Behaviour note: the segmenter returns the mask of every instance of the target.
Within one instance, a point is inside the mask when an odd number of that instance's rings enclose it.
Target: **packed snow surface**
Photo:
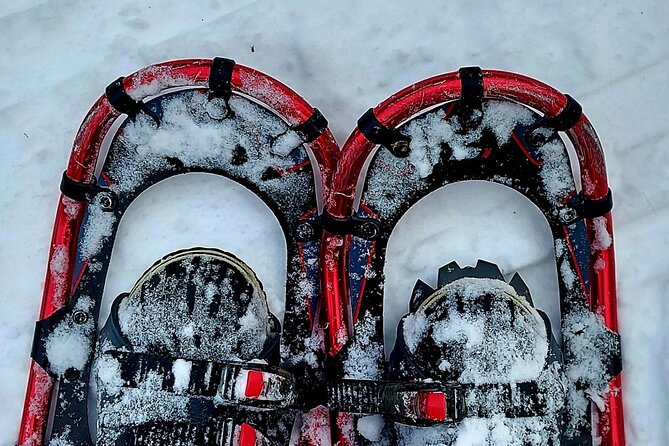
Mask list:
[[[15,445],[29,363],[29,353],[46,267],[58,272],[61,259],[46,266],[59,183],[74,135],[86,111],[112,80],[155,62],[174,58],[226,56],[266,72],[289,84],[324,113],[341,144],[365,110],[412,82],[462,66],[479,65],[523,73],[547,82],[578,99],[603,140],[614,207],[620,319],[623,348],[627,445],[660,446],[669,444],[668,336],[663,327],[667,319],[669,224],[668,131],[665,117],[669,91],[663,87],[669,67],[669,5],[666,1],[551,3],[514,1],[497,4],[423,2],[235,1],[202,4],[123,1],[101,4],[81,0],[62,4],[46,0],[30,0],[4,3],[0,17],[0,116],[2,140],[0,238],[0,399],[6,406],[0,422],[0,446]],[[522,272],[540,309],[554,304],[556,290],[550,233],[538,214],[522,199],[506,190],[479,184],[451,186],[422,201],[403,218],[392,237],[388,252],[386,297],[391,303],[385,332],[392,339],[416,278],[430,279],[440,266],[454,259],[464,266],[482,258],[492,259],[507,273]],[[285,276],[284,242],[279,226],[265,206],[235,183],[204,175],[192,175],[159,184],[137,200],[122,222],[106,288],[105,304],[130,287],[148,265],[168,252],[192,246],[217,246],[236,253],[257,272],[267,292],[273,313],[279,314]],[[466,420],[459,445],[513,444],[514,432],[489,428],[500,420]],[[614,235],[600,232],[603,245]],[[372,437],[376,431],[363,423],[363,430]],[[436,446],[427,439],[414,444]]]

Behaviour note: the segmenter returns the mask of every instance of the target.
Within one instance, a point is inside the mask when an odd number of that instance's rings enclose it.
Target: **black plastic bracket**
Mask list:
[[[68,311],[67,305],[57,310],[50,316],[36,322],[31,353],[31,358],[53,377],[54,375],[50,369],[50,365],[46,349],[46,341],[48,337],[59,323],[64,319]]]
[[[410,138],[396,130],[387,127],[381,123],[375,115],[373,109],[370,109],[360,117],[357,123],[358,128],[366,139],[372,143],[381,145],[385,147],[395,156],[399,158],[403,158],[408,156],[410,152]]]
[[[463,67],[458,70],[461,86],[461,95],[456,114],[459,123],[463,132],[468,131],[476,127],[480,124],[483,117],[483,104],[484,92],[483,73],[480,67]]]
[[[66,171],[63,173],[60,185],[60,190],[63,195],[76,201],[91,203],[95,200],[98,195],[103,195],[100,199],[100,204],[103,210],[110,211],[115,209],[118,202],[118,197],[112,190],[101,187],[97,184],[95,177],[88,183],[78,182],[69,178]]]
[[[575,210],[579,218],[593,218],[603,216],[612,210],[613,206],[613,200],[610,188],[606,196],[597,200],[590,200],[582,198],[578,201],[569,205],[569,207]]]
[[[376,240],[379,236],[381,232],[381,223],[376,219],[353,216],[342,218],[333,216],[324,212],[315,220],[305,220],[300,222],[297,226],[296,231],[298,239],[303,242],[316,240],[320,235],[323,229],[333,234],[340,235],[351,235],[368,240]]]
[[[134,99],[127,93],[123,84],[124,77],[121,77],[116,80],[106,87],[105,94],[108,101],[113,108],[120,113],[128,115],[133,121],[140,112],[144,112],[154,120],[159,127],[160,123],[160,118],[141,101],[137,101]]]
[[[541,129],[549,129],[553,131],[566,131],[573,127],[578,121],[582,115],[582,106],[573,98],[569,94],[565,94],[567,101],[564,108],[555,116],[545,116],[537,122],[530,126],[526,131],[526,138],[527,142],[533,145],[538,145],[542,144],[546,141],[547,137],[536,130]]]
[[[295,132],[296,132],[305,143],[311,142],[318,138],[328,127],[328,121],[318,109],[314,108],[310,117],[305,121],[290,128]]]

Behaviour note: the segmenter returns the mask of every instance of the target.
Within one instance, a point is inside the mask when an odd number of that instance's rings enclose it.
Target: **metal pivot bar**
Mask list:
[[[377,239],[381,232],[381,222],[372,218],[355,216],[345,217],[336,217],[331,215],[324,211],[316,220],[305,220],[300,222],[297,226],[296,232],[300,241],[309,241],[314,240],[319,237],[323,229],[327,230],[330,234],[345,235],[351,235],[368,240],[373,240]]]

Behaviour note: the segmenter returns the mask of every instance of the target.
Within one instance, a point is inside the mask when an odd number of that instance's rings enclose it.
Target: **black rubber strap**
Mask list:
[[[480,67],[464,67],[459,69],[459,76],[461,83],[461,96],[459,102],[456,116],[464,131],[469,130],[479,125],[483,116],[482,106],[483,102],[484,94],[483,73]]]
[[[310,117],[302,123],[291,127],[292,130],[297,133],[304,142],[308,143],[318,138],[328,127],[328,122],[321,112],[318,109],[314,108]]]
[[[402,158],[409,155],[409,146],[410,138],[396,130],[389,128],[382,124],[374,114],[374,110],[370,108],[367,112],[360,117],[357,123],[359,129],[368,141],[373,143],[382,145],[388,149],[394,156]]]
[[[569,95],[565,95],[567,101],[564,108],[555,116],[545,116],[527,128],[525,135],[526,141],[531,144],[537,146],[544,143],[549,139],[546,135],[536,130],[541,129],[548,129],[554,131],[566,131],[573,127],[578,121],[582,115],[582,108],[580,104]]]
[[[95,176],[90,183],[79,182],[69,178],[64,170],[60,185],[60,190],[63,195],[76,201],[91,203],[99,193],[103,193],[108,194],[109,198],[115,203],[116,201],[116,194],[109,189],[104,188],[98,185]]]
[[[215,57],[212,61],[209,79],[209,86],[210,98],[216,97],[220,97],[225,99],[229,99],[232,91],[231,81],[235,65],[235,61],[227,58]]]
[[[596,200],[582,199],[579,201],[570,205],[577,213],[580,218],[593,218],[603,216],[612,210],[613,204],[612,191],[609,189],[606,196],[600,199]]]
[[[105,94],[108,101],[112,107],[120,113],[128,115],[133,121],[139,113],[143,112],[150,116],[155,121],[157,125],[160,125],[159,117],[146,106],[143,102],[135,100],[127,93],[123,84],[124,77],[121,77],[106,87]]]
[[[327,387],[327,405],[330,410],[341,412],[369,414],[380,414],[384,412],[384,392],[387,386],[385,382],[379,381],[353,380],[341,380],[330,383]]]
[[[544,117],[541,121],[540,127],[544,127],[559,131],[564,131],[573,127],[578,121],[582,114],[582,106],[568,94],[564,96],[568,99],[565,106],[557,115],[550,117]]]
[[[106,87],[105,95],[107,99],[113,108],[119,112],[127,115],[132,118],[136,117],[142,110],[142,103],[133,99],[133,98],[128,95],[123,84],[124,77],[121,77]]]

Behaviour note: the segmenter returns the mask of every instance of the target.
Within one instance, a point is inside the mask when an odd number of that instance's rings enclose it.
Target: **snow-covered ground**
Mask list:
[[[669,236],[666,228],[669,223],[669,128],[666,110],[669,94],[665,85],[669,68],[669,3],[663,0],[626,2],[475,2],[295,1],[210,1],[194,7],[184,2],[106,2],[27,0],[20,2],[1,1],[0,6],[0,181],[0,390],[0,446],[9,446],[15,441],[25,387],[33,326],[38,310],[60,176],[66,164],[72,139],[87,109],[111,80],[152,63],[173,58],[226,56],[277,77],[295,89],[325,114],[340,144],[365,110],[404,86],[428,76],[472,65],[517,71],[545,81],[577,98],[597,129],[606,150],[611,187],[614,192],[621,332],[623,337],[628,445],[669,445],[669,337],[662,323],[669,318]],[[477,184],[450,186],[423,200],[404,217],[390,241],[387,267],[388,331],[392,333],[416,278],[435,283],[437,267],[454,259],[465,265],[482,258],[499,263],[507,275],[519,270],[533,290],[539,306],[545,306],[555,290],[549,232],[537,212],[515,194],[493,186]],[[135,203],[123,221],[112,261],[106,299],[128,290],[146,267],[169,251],[193,245],[216,246],[236,253],[255,269],[268,292],[273,310],[279,314],[285,267],[281,230],[267,209],[247,191],[231,182],[204,175],[191,175],[158,185]]]

